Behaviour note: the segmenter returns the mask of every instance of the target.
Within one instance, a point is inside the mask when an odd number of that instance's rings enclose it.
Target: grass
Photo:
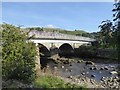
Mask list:
[[[41,76],[37,78],[36,79],[34,83],[34,86],[37,88],[66,88],[77,89],[75,88],[79,89],[78,88],[82,90],[86,88],[84,88],[78,85],[69,83],[66,83],[61,79],[54,76],[48,75],[43,75],[45,76]]]
[[[37,77],[35,81],[31,83],[32,87],[33,88],[37,88],[48,89],[52,88],[53,89],[64,89],[68,90],[66,89],[71,90],[69,89],[74,90],[89,90],[85,87],[87,86],[83,87],[76,84],[66,83],[65,84],[64,80],[61,79],[55,76],[49,75],[43,75],[45,76],[41,75],[38,77]],[[9,90],[11,87],[12,89],[11,90],[24,90],[26,88],[31,88],[30,85],[28,85],[16,80],[7,80],[9,81],[5,82],[6,86],[2,89],[5,90]]]

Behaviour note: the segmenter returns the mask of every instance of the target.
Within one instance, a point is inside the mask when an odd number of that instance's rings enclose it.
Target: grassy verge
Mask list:
[[[87,90],[86,87],[83,87],[76,84],[66,83],[65,82],[65,81],[55,76],[49,75],[41,75],[35,79],[35,81],[30,84],[25,84],[19,81],[15,80],[9,80],[6,82],[4,82],[4,86],[5,85],[3,89],[3,90],[7,90],[11,89],[16,90],[22,90],[20,89],[24,90],[26,88],[37,88],[50,89],[48,88],[61,89],[59,88],[64,89],[69,89],[67,88],[74,90],[79,90],[77,89],[82,90]]]
[[[45,76],[41,76],[37,78],[36,79],[34,83],[34,86],[37,88],[68,88],[77,89],[75,88],[79,89],[78,88],[81,90],[85,90],[85,88],[78,85],[69,83],[65,83],[63,80],[58,78],[54,76],[48,75],[43,75]]]

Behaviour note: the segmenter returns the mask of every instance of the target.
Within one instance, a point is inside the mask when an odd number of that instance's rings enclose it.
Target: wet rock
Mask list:
[[[101,80],[104,81],[105,77],[102,77]]]
[[[89,65],[94,65],[96,64],[90,61],[86,61],[86,63],[84,64]]]
[[[91,70],[93,70],[93,67],[88,68]]]
[[[80,74],[85,75],[84,71],[83,73]]]
[[[103,66],[102,68],[101,66],[100,70],[104,70]]]
[[[94,83],[93,79],[90,79],[91,84],[95,84]]]
[[[55,67],[54,65],[54,69],[57,69],[56,65]]]
[[[68,61],[66,61],[62,63],[66,64],[70,64],[69,63]]]
[[[65,69],[65,71],[68,71],[68,69]]]
[[[45,66],[48,68],[49,68],[49,65]]]
[[[83,61],[79,60],[78,59],[77,63],[81,63]]]
[[[57,58],[57,60],[60,60],[60,58]]]
[[[86,74],[89,74],[89,72],[86,72]]]
[[[110,74],[119,74],[115,71],[111,71]]]
[[[68,76],[68,78],[72,79],[74,77],[72,76]]]
[[[97,70],[97,68],[95,67],[90,67],[90,70]]]
[[[91,75],[91,77],[95,77],[95,75]]]
[[[72,72],[71,68],[69,71]]]
[[[106,66],[103,68],[106,70],[108,70],[108,67]]]
[[[72,64],[68,65],[71,66],[72,66]]]
[[[61,66],[61,68],[64,68],[64,66]]]
[[[115,66],[110,66],[110,68],[115,68]]]
[[[120,83],[120,79],[116,79],[118,80],[116,81]]]

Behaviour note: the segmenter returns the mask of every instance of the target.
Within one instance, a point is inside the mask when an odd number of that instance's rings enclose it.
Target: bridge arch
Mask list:
[[[50,57],[51,55],[49,49],[44,45],[40,43],[38,43],[39,50],[40,56],[41,57]]]
[[[68,57],[72,55],[74,51],[74,49],[69,43],[66,43],[62,44],[59,48],[59,56],[63,56]]]

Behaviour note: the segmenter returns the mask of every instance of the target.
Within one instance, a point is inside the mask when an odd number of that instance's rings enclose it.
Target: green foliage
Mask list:
[[[6,80],[13,79],[19,80],[25,82],[30,82],[34,80],[35,76],[35,61],[36,51],[35,47],[36,48],[34,44],[30,42],[26,42],[27,38],[28,38],[26,33],[21,32],[20,30],[21,29],[14,26],[7,24],[3,24],[2,27],[3,28],[2,33],[3,38],[1,39],[3,40],[2,43],[3,48],[2,49],[2,78]]]
[[[115,6],[113,10],[112,11],[114,12],[113,17],[114,17],[113,21],[115,21],[114,24],[115,22],[114,29],[116,33],[116,37],[117,39],[116,38],[117,42],[118,56],[119,60],[120,58],[120,40],[119,42],[120,38],[120,0],[116,0],[115,4],[113,5]]]
[[[59,88],[64,87],[64,84],[63,80],[50,76],[45,76],[47,75],[43,76],[40,76],[40,77],[36,79],[35,84],[35,86],[41,88],[39,87],[46,88]]]
[[[45,76],[41,76],[36,79],[34,83],[35,87],[40,88],[77,88],[82,89],[84,88],[78,85],[69,83],[65,83],[63,80],[53,76],[49,75],[43,75]]]
[[[101,40],[101,45],[102,47],[107,48],[114,47],[115,49],[115,45],[114,45],[115,44],[114,40],[115,42],[114,38],[115,40],[114,36],[113,23],[109,20],[105,20],[107,21],[102,21],[102,23],[103,24],[99,25],[100,30],[99,35],[99,40]],[[113,43],[114,41],[114,43],[113,45]]]

